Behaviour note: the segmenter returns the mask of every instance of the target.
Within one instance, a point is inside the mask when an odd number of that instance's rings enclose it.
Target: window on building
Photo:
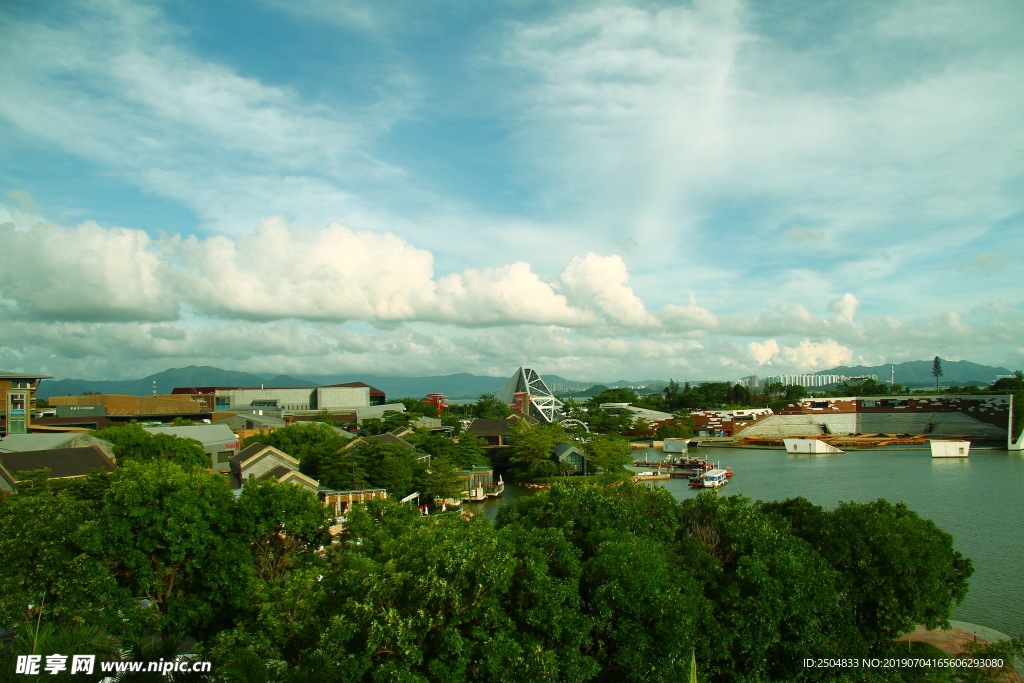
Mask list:
[[[827,408],[829,407],[829,403],[824,401],[820,401],[818,402],[812,402],[812,408]]]
[[[876,401],[872,400],[864,400],[861,402],[861,406],[867,408],[871,408],[876,407]]]
[[[224,463],[229,462],[230,458],[232,457],[233,453],[232,451],[222,451],[217,453],[217,459],[218,463]]]
[[[250,405],[254,407],[272,407],[276,408],[278,403],[276,399],[266,399],[262,400],[253,400]]]

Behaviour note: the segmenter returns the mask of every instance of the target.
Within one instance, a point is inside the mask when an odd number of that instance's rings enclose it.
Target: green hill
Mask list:
[[[903,385],[923,383],[934,383],[935,379],[932,375],[932,359],[876,366],[840,366],[822,371],[816,374],[833,374],[850,376],[877,375],[879,381],[890,379],[892,366],[895,365],[895,382]],[[940,383],[947,385],[962,385],[972,382],[988,385],[994,382],[998,375],[1008,375],[1012,372],[1006,368],[981,365],[968,361],[952,361],[942,360],[943,374],[940,378]]]

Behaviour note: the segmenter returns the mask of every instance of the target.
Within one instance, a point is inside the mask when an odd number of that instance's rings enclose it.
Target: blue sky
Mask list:
[[[95,0],[60,3],[4,2],[0,14],[0,313],[0,367],[87,378],[140,376],[172,366],[203,364],[257,372],[505,375],[522,363],[574,379],[731,378],[940,357],[1018,368],[1024,365],[1024,90],[1024,7],[1018,2],[415,2],[367,3],[320,0],[202,3]]]

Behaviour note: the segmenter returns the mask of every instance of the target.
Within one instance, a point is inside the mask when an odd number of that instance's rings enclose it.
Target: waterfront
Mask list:
[[[932,459],[928,450],[864,450],[832,455],[793,455],[781,450],[708,448],[691,449],[690,453],[735,469],[736,475],[722,491],[722,495],[742,494],[753,500],[774,500],[802,496],[816,504],[833,508],[838,501],[864,502],[884,497],[891,502],[905,501],[910,508],[956,537],[955,548],[972,559],[975,569],[966,601],[954,610],[952,618],[986,626],[1013,635],[1024,634],[1024,453],[995,450],[973,450],[969,459]],[[530,495],[531,491],[514,485],[506,488],[505,498],[465,506],[493,520],[501,504],[521,495]],[[696,496],[700,491],[688,488],[685,478],[650,482],[667,489],[678,499]],[[661,451],[638,450],[634,454],[637,460],[662,458]]]

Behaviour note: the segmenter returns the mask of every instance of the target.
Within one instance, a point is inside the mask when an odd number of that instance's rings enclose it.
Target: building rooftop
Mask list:
[[[0,452],[12,452],[39,451],[57,448],[62,444],[81,436],[81,432],[66,432],[62,433],[32,434],[18,434],[10,435],[0,438]]]
[[[144,430],[150,433],[162,433],[184,438],[192,438],[203,443],[230,442],[238,441],[238,437],[225,424],[212,425],[173,426],[153,427],[144,427]]]
[[[0,371],[0,380],[28,380],[53,379],[53,377],[39,373],[25,373],[5,371]]]
[[[50,467],[50,478],[57,478],[83,476],[95,469],[114,471],[115,467],[101,450],[93,445],[87,447],[15,452],[0,452],[0,465],[12,475],[19,471],[30,471]]]

